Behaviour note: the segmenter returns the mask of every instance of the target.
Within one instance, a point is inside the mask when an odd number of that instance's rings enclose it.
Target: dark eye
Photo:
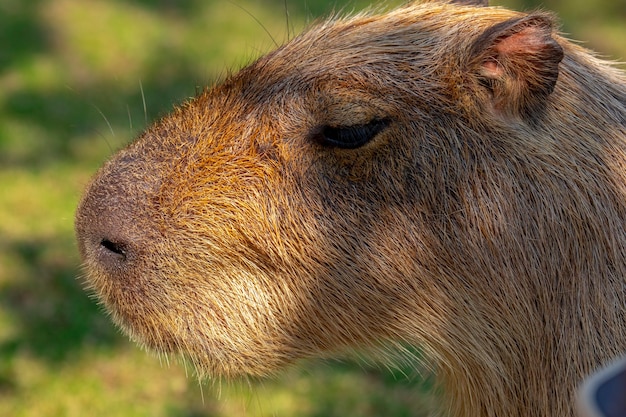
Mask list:
[[[390,120],[386,118],[381,119],[374,119],[370,123],[348,126],[323,126],[316,130],[312,135],[312,139],[323,145],[328,146],[336,147],[344,149],[354,149],[364,145],[370,141],[390,124]]]

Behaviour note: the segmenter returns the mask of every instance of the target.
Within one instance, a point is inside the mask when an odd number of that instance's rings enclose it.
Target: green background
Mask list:
[[[265,0],[152,1],[146,0],[1,0],[0,5],[0,416],[398,416],[421,415],[428,404],[437,401],[422,378],[410,368],[394,371],[357,362],[314,361],[286,371],[281,377],[259,382],[200,384],[181,365],[142,351],[121,336],[95,302],[80,289],[80,263],[73,237],[73,213],[83,187],[100,164],[154,119],[172,109],[173,105],[195,95],[198,88],[211,83],[274,47],[274,38],[279,44],[318,17],[336,10],[361,10],[368,2]],[[506,1],[506,5],[523,11],[539,7],[557,12],[562,18],[563,30],[611,59],[626,59],[626,5],[624,1],[553,0],[544,2]]]

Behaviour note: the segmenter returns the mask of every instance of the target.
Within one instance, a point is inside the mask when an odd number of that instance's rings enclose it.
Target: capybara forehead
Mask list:
[[[433,97],[453,72],[467,71],[471,43],[489,26],[521,14],[496,8],[487,13],[477,12],[475,8],[461,8],[449,5],[413,4],[384,15],[357,15],[348,19],[332,19],[313,26],[285,45],[268,54],[227,81],[223,86],[231,96],[232,104],[245,106],[245,113],[270,109],[276,117],[276,108],[271,106],[284,104],[281,110],[288,112],[290,106],[300,104],[310,106],[309,112],[319,108],[325,112],[334,102],[361,100],[367,102],[373,97],[384,98],[385,102],[402,106],[418,97],[432,101]]]

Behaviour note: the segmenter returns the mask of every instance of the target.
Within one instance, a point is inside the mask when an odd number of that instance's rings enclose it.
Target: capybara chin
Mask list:
[[[330,355],[354,347],[373,348],[409,343],[419,346],[436,373],[444,398],[441,409],[450,416],[573,416],[575,389],[586,375],[626,351],[626,78],[619,71],[557,34],[553,16],[542,12],[526,14],[477,4],[428,2],[406,6],[382,15],[367,14],[322,22],[161,119],[103,166],[87,189],[76,214],[77,237],[89,287],[101,299],[113,318],[134,340],[159,352],[180,352],[192,360],[202,374],[227,377],[270,374],[301,358]]]

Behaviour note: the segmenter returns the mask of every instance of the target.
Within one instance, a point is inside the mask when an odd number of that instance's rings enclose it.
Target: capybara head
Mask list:
[[[385,348],[398,343],[418,345],[437,372],[450,416],[571,416],[575,387],[586,374],[626,349],[626,82],[623,74],[557,34],[553,17],[543,12],[526,14],[474,4],[429,2],[406,6],[386,14],[334,19],[317,25],[164,117],[102,167],[87,189],[76,214],[76,230],[88,284],[110,312],[113,318],[135,341],[161,352],[185,354],[203,374],[226,376],[271,374],[300,358],[332,354],[352,347]]]

